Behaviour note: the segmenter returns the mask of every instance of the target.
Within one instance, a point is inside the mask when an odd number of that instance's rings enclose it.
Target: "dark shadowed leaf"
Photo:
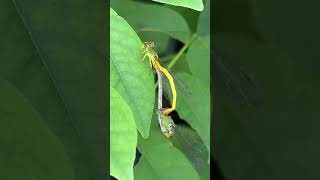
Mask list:
[[[1,169],[0,179],[8,179],[12,180],[27,179],[33,178],[34,179],[75,179],[71,160],[69,158],[65,150],[63,145],[57,136],[55,136],[47,126],[42,116],[36,111],[31,103],[24,97],[22,93],[6,80],[0,78],[0,97],[1,101],[0,106],[0,142],[1,146],[0,161],[0,171]]]
[[[0,45],[1,49],[0,58],[0,76],[5,79],[17,89],[40,115],[49,128],[57,137],[61,141],[74,170],[74,178],[78,180],[99,179],[105,177],[105,163],[106,155],[105,138],[107,102],[106,49],[106,40],[108,36],[106,29],[105,20],[107,16],[103,2],[93,3],[81,0],[75,1],[26,1],[20,0],[8,1],[0,1],[0,10],[1,38]],[[47,161],[42,167],[47,167]],[[26,129],[33,127],[26,125]],[[33,166],[34,161],[28,164]],[[65,178],[52,178],[56,180]],[[26,122],[30,119],[22,119]]]

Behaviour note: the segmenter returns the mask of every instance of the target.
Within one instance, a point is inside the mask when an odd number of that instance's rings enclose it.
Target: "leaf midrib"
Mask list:
[[[37,43],[35,38],[32,32],[33,31],[32,29],[27,23],[24,17],[23,10],[23,8],[15,1],[17,0],[12,0],[13,4],[15,7],[17,15],[19,16],[26,30],[31,42],[35,49],[37,54],[41,60],[41,61],[43,65],[46,69],[50,80],[51,80],[54,87],[56,91],[55,91],[58,97],[62,103],[64,107],[65,111],[65,119],[71,122],[72,126],[73,127],[75,131],[77,136],[80,137],[80,131],[75,122],[70,114],[71,114],[66,102],[62,95],[61,90],[58,86],[57,80],[55,79],[53,74],[50,70],[49,66],[46,62],[45,57],[44,57],[40,47]],[[31,103],[34,109],[35,108],[36,109],[32,103]]]
[[[128,94],[128,98],[130,102],[130,105],[131,103],[136,105],[137,103],[133,100],[132,95],[128,89],[128,88],[124,82],[126,82],[124,77],[121,72],[118,68],[117,62],[112,58],[110,57],[112,63],[114,68],[115,68],[116,72],[120,75],[119,76],[124,88],[125,88],[126,93]],[[143,116],[140,113],[140,111],[136,111],[134,112],[139,114],[138,117],[139,117]],[[135,106],[130,106],[131,109],[137,107]],[[134,113],[132,114],[134,115]],[[134,117],[136,116],[132,116]],[[138,129],[138,126],[137,127]]]

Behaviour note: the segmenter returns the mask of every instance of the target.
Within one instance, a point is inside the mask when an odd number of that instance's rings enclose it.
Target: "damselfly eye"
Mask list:
[[[154,46],[154,42],[150,41],[151,42],[144,42],[144,47],[147,48],[153,48]]]
[[[173,134],[175,129],[175,125],[172,121],[169,125],[169,128],[168,128],[171,133]]]

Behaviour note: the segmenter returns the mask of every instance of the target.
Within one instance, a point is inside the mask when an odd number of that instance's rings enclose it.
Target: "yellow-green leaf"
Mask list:
[[[133,180],[133,168],[135,157],[137,141],[137,132],[133,116],[129,106],[121,96],[115,89],[111,87],[110,90],[110,152],[110,174],[120,180]]]

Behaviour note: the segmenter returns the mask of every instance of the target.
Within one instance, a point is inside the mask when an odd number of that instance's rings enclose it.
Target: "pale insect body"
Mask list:
[[[165,108],[161,109],[159,117],[159,121],[161,129],[163,133],[167,138],[171,138],[172,137],[174,133],[175,125],[170,116],[168,116],[171,112],[175,110],[176,106],[176,91],[174,83],[173,78],[169,72],[168,73],[167,69],[161,66],[158,60],[159,60],[157,53],[151,48],[155,47],[153,42],[145,42],[142,47],[146,50],[144,50],[145,54],[142,60],[143,60],[147,57],[148,57],[150,65],[151,66],[157,71],[159,77],[159,71],[163,73],[167,78],[169,81],[171,88],[173,96],[172,107],[170,108]]]

